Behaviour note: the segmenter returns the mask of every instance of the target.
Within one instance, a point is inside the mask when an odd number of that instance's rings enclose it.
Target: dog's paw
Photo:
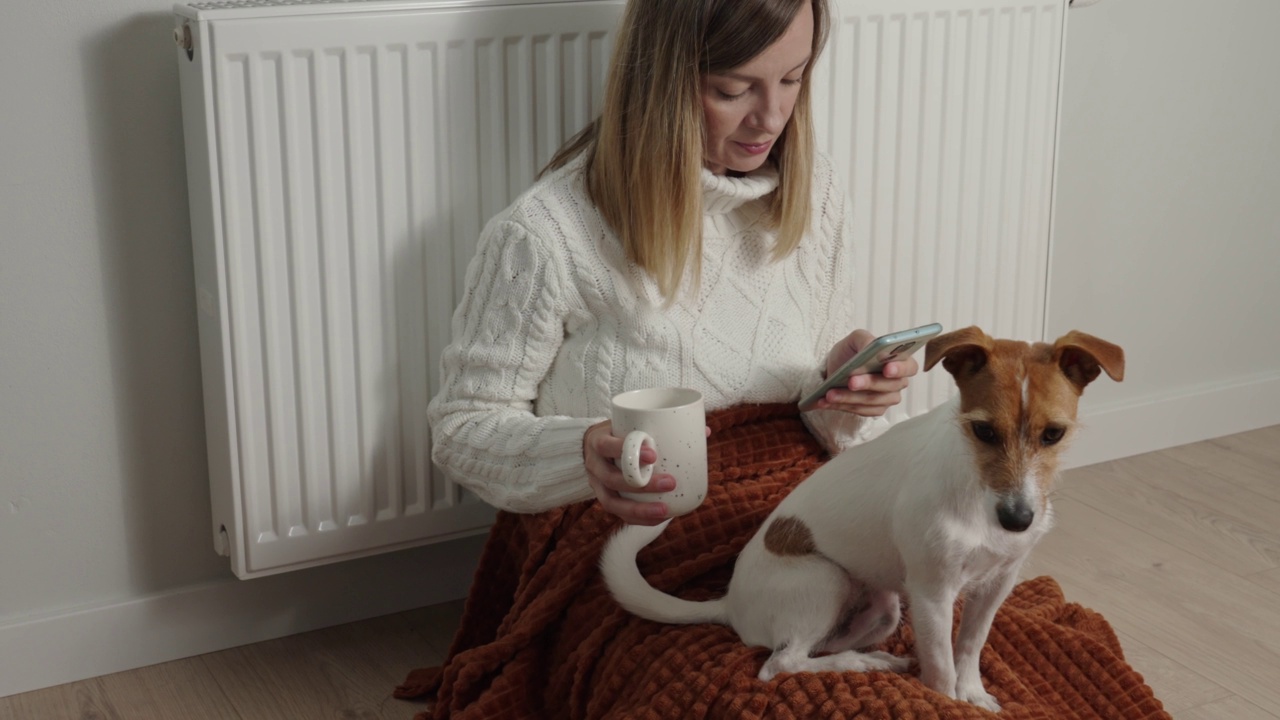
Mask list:
[[[957,698],[994,713],[999,713],[1001,706],[995,697],[986,691],[980,681],[974,686],[967,686],[962,684],[957,687]]]
[[[899,657],[886,652],[878,651],[875,651],[866,653],[868,668],[870,670],[875,670],[902,673],[906,672],[911,667],[912,659],[908,657]]]

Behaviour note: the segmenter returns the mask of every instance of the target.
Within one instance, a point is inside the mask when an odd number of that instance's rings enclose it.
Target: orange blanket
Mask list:
[[[669,626],[638,619],[615,605],[596,569],[600,550],[618,522],[591,502],[536,515],[501,514],[492,530],[462,620],[444,667],[412,671],[395,696],[435,700],[418,719],[597,718],[938,718],[950,720],[996,717],[987,712],[927,690],[914,674],[870,673],[783,674],[766,684],[755,677],[769,650],[743,646],[731,628],[713,625]],[[827,459],[791,406],[743,406],[709,415],[709,495],[700,510],[677,520],[639,557],[642,572],[656,588],[695,600],[723,595],[737,554],[783,496]],[[1108,718],[1126,720],[1169,718],[1142,678],[1125,661],[1115,633],[1099,614],[1065,601],[1056,582],[1046,576],[1020,584],[1000,608],[980,661],[985,684],[1003,705],[1002,719]],[[908,607],[902,627],[880,648],[899,655],[912,653]]]

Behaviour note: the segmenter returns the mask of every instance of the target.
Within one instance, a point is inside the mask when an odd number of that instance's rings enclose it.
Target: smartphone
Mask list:
[[[806,411],[813,409],[830,389],[846,387],[850,377],[854,375],[880,372],[888,362],[906,359],[942,331],[942,324],[933,323],[928,325],[884,335],[876,338],[825,380],[823,384],[799,403],[799,410]]]

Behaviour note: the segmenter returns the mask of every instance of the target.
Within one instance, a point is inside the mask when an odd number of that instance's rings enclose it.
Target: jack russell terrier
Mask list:
[[[858,651],[885,640],[901,620],[899,594],[905,594],[911,611],[921,679],[930,689],[996,712],[1000,704],[983,687],[978,660],[996,611],[1016,582],[1021,564],[1052,524],[1051,492],[1058,477],[1059,454],[1075,430],[1078,397],[1103,370],[1116,382],[1123,379],[1124,357],[1121,347],[1074,330],[1051,344],[992,339],[974,326],[936,337],[926,348],[925,371],[940,361],[959,386],[959,398],[894,426],[877,439],[838,455],[800,484],[778,505],[739,556],[726,596],[706,602],[685,601],[657,590],[646,582],[636,566],[636,554],[666,527],[626,526],[610,540],[600,559],[604,580],[619,603],[630,612],[653,621],[683,624],[708,622],[731,625],[745,643],[774,650],[758,674],[766,682],[779,673],[811,671],[906,671],[911,661],[885,653]],[[960,595],[966,598],[955,648],[952,644],[953,606]]]

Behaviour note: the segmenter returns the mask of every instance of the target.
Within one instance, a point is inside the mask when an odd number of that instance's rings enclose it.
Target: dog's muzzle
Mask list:
[[[997,507],[997,518],[1004,529],[1011,532],[1022,532],[1028,529],[1033,522],[1035,514],[1032,508],[1023,498],[1015,496],[1002,499]]]

